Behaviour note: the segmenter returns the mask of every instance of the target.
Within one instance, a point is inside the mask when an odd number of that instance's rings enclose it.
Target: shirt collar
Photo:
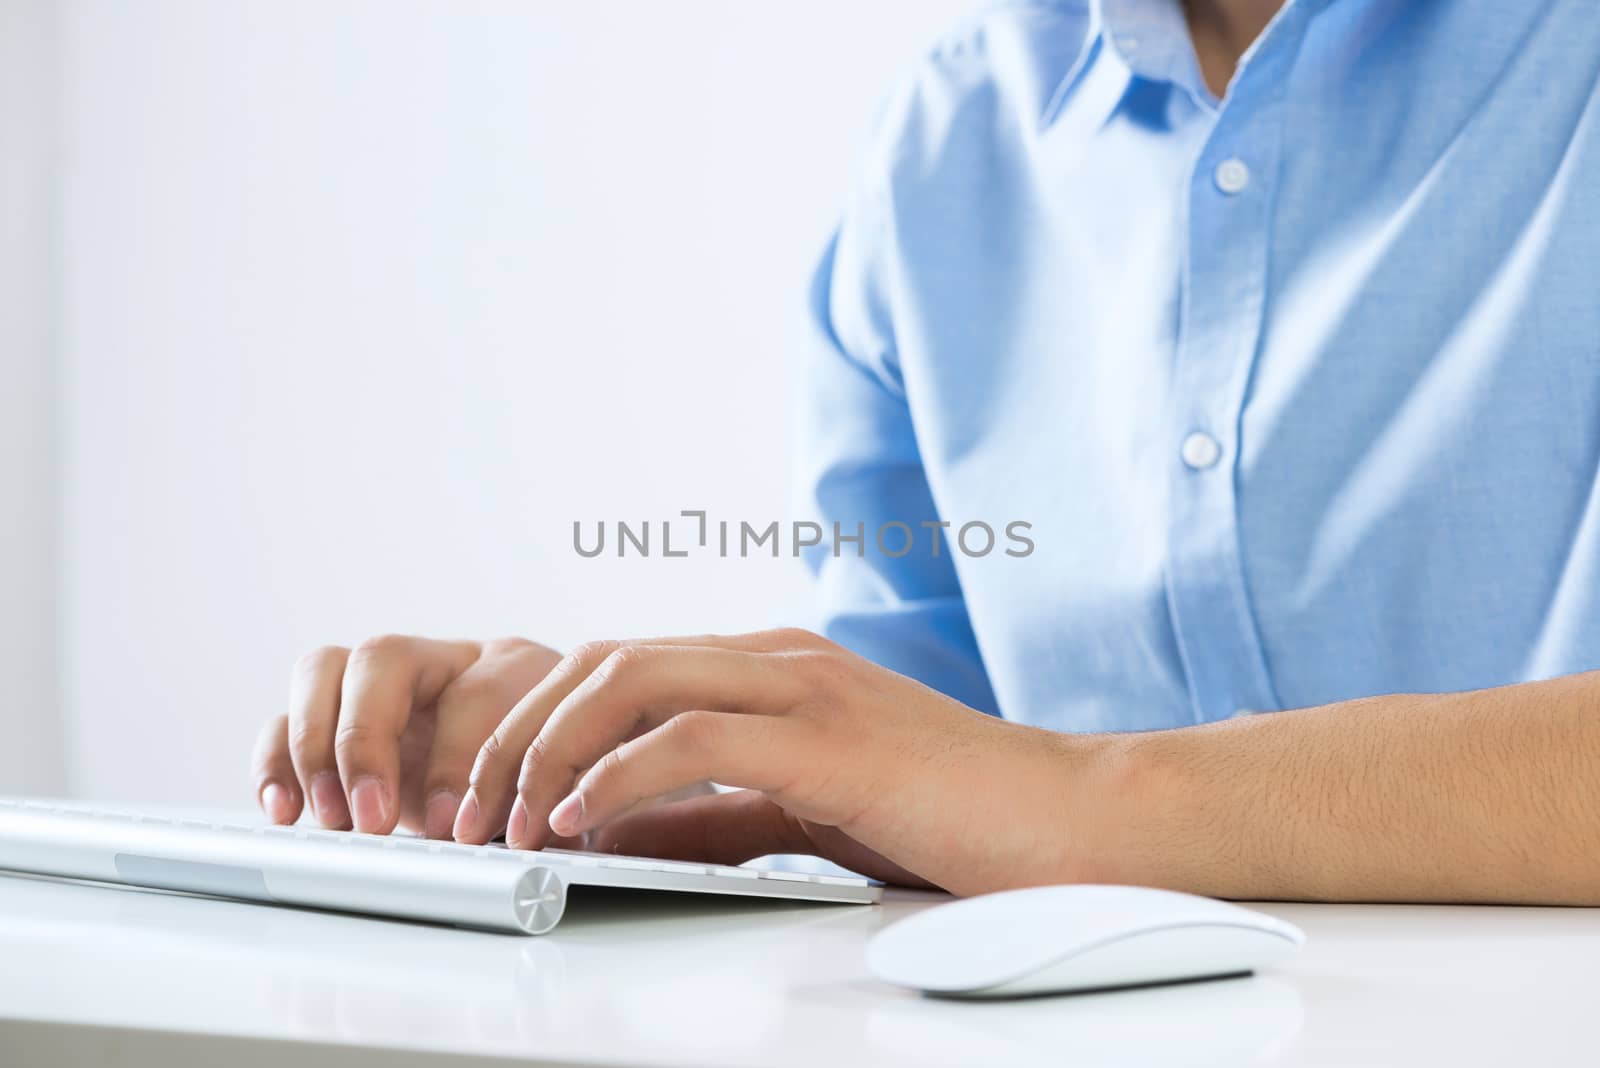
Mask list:
[[[1113,50],[1132,73],[1147,80],[1169,82],[1205,96],[1209,95],[1199,69],[1186,19],[1179,0],[1094,0],[1099,30],[1105,46]]]
[[[1053,124],[1066,100],[1077,84],[1092,75],[1097,55],[1108,51],[1122,70],[1122,79],[1132,76],[1179,85],[1205,104],[1214,105],[1216,101],[1203,79],[1180,0],[1088,0],[1089,25],[1080,53],[1049,99],[1041,120],[1044,127]],[[1303,23],[1336,0],[1287,0],[1272,23],[1288,19]]]

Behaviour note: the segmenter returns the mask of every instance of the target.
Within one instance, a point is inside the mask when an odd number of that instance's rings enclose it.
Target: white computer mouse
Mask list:
[[[869,967],[880,979],[933,994],[966,997],[1003,997],[1099,989],[1239,975],[1278,963],[1295,953],[1304,943],[1304,934],[1292,924],[1239,906],[1188,894],[1140,887],[1065,885],[1007,891],[941,904],[892,925],[873,937],[868,950]]]

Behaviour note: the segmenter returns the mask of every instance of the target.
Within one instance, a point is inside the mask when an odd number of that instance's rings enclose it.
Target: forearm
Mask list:
[[[1199,727],[1115,738],[1100,765],[1096,877],[1174,887],[1223,897],[1285,899],[1600,904],[1600,672],[1543,682],[1468,693],[1380,697]]]

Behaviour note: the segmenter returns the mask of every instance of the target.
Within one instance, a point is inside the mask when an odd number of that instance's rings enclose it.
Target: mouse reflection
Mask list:
[[[1305,1011],[1299,992],[1288,982],[1267,974],[1133,989],[989,1001],[961,1001],[897,991],[872,1010],[867,1026],[867,1040],[890,1057],[913,1060],[928,1067],[968,1065],[973,1049],[983,1049],[986,1062],[1011,1066],[1079,1064],[1186,1066],[1233,1066],[1274,1060],[1289,1048],[1303,1027]]]

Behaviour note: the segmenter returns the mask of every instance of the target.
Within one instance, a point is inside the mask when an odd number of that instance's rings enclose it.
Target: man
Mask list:
[[[812,296],[822,339],[807,403],[806,478],[822,521],[850,530],[1027,521],[1036,550],[1026,555],[816,549],[826,638],[800,632],[594,644],[563,658],[539,645],[388,639],[313,654],[298,665],[290,713],[268,725],[257,760],[262,805],[273,820],[295,819],[307,796],[322,823],[387,833],[400,822],[479,843],[501,832],[522,848],[584,834],[593,847],[730,862],[769,852],[815,851],[878,877],[970,893],[1069,880],[1142,883],[1235,898],[1600,903],[1600,673],[1600,569],[1600,6],[1568,0],[1507,4],[1484,0],[1043,0],[993,5],[942,43],[890,102]],[[707,779],[742,791],[640,805]]]

